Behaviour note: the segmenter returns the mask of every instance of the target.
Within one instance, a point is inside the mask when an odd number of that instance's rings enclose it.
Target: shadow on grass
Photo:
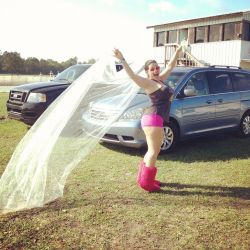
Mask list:
[[[33,214],[38,214],[45,211],[46,212],[53,211],[51,212],[67,213],[67,209],[73,209],[81,207],[86,207],[95,205],[99,209],[98,207],[109,207],[111,202],[113,204],[127,205],[132,206],[133,204],[137,204],[152,205],[152,199],[143,198],[127,197],[113,197],[105,196],[92,199],[84,199],[81,195],[78,198],[70,200],[63,198],[59,198],[56,200],[47,204],[41,208],[35,208],[28,210],[19,211],[19,215],[25,215],[29,216]],[[151,196],[155,196],[155,199],[162,203],[164,201],[160,200],[159,201],[159,197],[154,194],[160,195],[162,194],[164,195],[189,197],[192,196],[211,197],[215,196],[220,197],[226,197],[239,198],[243,200],[250,200],[250,188],[238,187],[209,186],[205,185],[196,185],[173,183],[162,183],[162,189],[155,193],[147,193]],[[238,203],[232,204],[241,207],[249,206],[249,204]],[[223,202],[221,199],[219,203]],[[213,206],[215,205],[213,202]]]
[[[175,151],[167,154],[163,154],[158,157],[159,160],[169,160],[183,162],[187,163],[201,161],[201,162],[212,161],[227,161],[231,159],[248,159],[250,156],[250,138],[241,138],[236,136],[235,133],[227,133],[225,134],[221,134],[213,135],[209,137],[203,137],[189,140],[185,141],[179,143]],[[139,155],[143,156],[146,152],[146,148],[139,149],[123,147],[102,142],[101,144],[107,148],[123,153],[128,154],[135,156],[139,154]]]
[[[33,215],[36,215],[44,212],[63,213],[67,213],[71,209],[90,207],[94,210],[93,205],[94,205],[98,211],[101,208],[110,207],[110,203],[114,204],[118,204],[127,206],[132,206],[135,204],[141,204],[146,206],[152,205],[152,196],[154,200],[160,202],[164,204],[163,200],[159,199],[159,195],[181,196],[185,197],[196,196],[200,196],[201,198],[208,197],[226,197],[239,198],[243,200],[250,200],[250,188],[238,187],[209,186],[205,185],[179,184],[181,183],[162,183],[162,189],[155,193],[148,193],[151,197],[151,199],[146,198],[132,197],[116,197],[104,196],[95,198],[85,199],[79,195],[77,198],[69,200],[62,197],[57,199],[56,200],[44,205],[44,207],[39,207],[6,214],[5,218],[25,217],[29,218]],[[240,203],[238,201],[230,205],[241,207],[249,207],[249,204]],[[220,200],[217,205],[222,204],[224,200]],[[212,203],[213,208],[217,204]],[[188,200],[185,200],[186,204],[188,203]],[[146,191],[140,190],[144,193]],[[202,204],[203,202],[201,199],[200,201]],[[184,201],[180,201],[181,203]]]
[[[188,196],[195,195],[210,196],[229,197],[240,198],[245,200],[249,200],[250,198],[250,188],[240,187],[227,187],[219,186],[197,185],[190,184],[170,183],[163,183],[162,182],[161,187],[165,187],[173,189],[173,190],[168,189],[167,191],[163,189],[158,192],[163,193],[168,195],[181,196]],[[193,189],[201,189],[199,190],[192,190]]]

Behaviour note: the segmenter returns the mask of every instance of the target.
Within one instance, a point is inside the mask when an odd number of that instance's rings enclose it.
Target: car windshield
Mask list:
[[[75,80],[91,66],[92,65],[88,65],[80,64],[79,65],[75,65],[68,68],[63,71],[56,76],[53,80],[54,81],[60,82],[65,81],[63,82],[71,83]]]
[[[183,77],[186,73],[187,72],[181,71],[172,71],[168,78],[164,81],[164,84],[172,88],[173,89],[175,89],[178,84]],[[142,89],[140,89],[139,93],[144,94],[145,94],[145,91]]]

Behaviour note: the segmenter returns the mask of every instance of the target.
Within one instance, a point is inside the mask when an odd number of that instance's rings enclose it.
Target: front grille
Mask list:
[[[116,114],[117,116],[117,111],[105,111],[101,110],[91,109],[90,113],[91,119],[100,120],[107,120],[113,118]]]
[[[25,99],[26,95],[26,92],[15,91],[11,91],[10,94],[10,98],[8,99],[12,102],[19,103],[23,103]]]
[[[9,112],[17,114],[21,114],[21,110],[15,109],[7,109]]]

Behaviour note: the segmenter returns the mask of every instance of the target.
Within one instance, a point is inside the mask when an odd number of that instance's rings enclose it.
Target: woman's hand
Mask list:
[[[180,52],[182,49],[182,45],[177,45],[176,48],[176,52]]]
[[[114,52],[114,56],[121,61],[122,60],[124,60],[124,58],[122,54],[119,50],[115,48],[113,51]]]
[[[189,41],[187,40],[183,40],[180,45],[182,49],[182,51],[183,53],[187,51],[187,50],[190,45],[189,46]]]

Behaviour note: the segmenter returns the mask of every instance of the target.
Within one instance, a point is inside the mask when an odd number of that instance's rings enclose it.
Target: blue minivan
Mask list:
[[[170,112],[170,122],[164,125],[165,136],[161,148],[162,152],[168,152],[173,150],[180,141],[199,136],[211,134],[211,133],[238,130],[241,136],[246,137],[250,136],[250,71],[244,70],[237,67],[221,66],[211,66],[207,67],[176,67],[166,81],[165,84],[173,88],[175,92]],[[136,96],[122,116],[113,124],[108,133],[103,136],[103,141],[115,144],[138,148],[146,146],[145,136],[141,128],[140,121],[143,111],[150,103],[148,96],[142,90]],[[91,108],[96,110],[101,113],[103,105],[101,101]]]

